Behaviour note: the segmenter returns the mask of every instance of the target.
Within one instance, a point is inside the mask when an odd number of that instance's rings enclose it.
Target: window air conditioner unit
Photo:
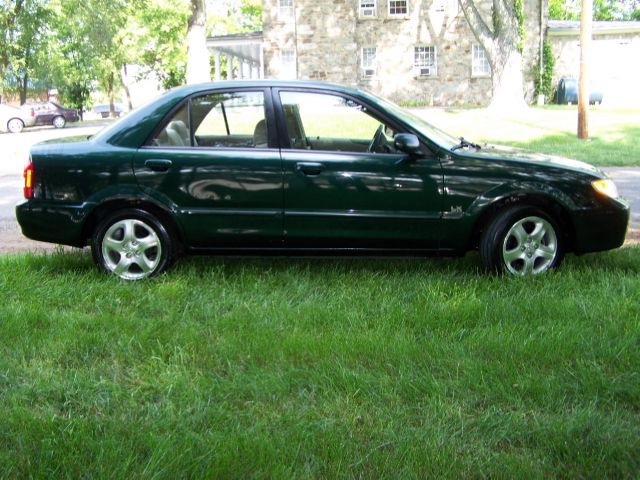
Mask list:
[[[361,11],[361,16],[366,17],[374,17],[375,15],[375,8],[362,8]]]
[[[375,69],[370,68],[367,68],[363,69],[363,76],[368,77],[374,76],[375,74]]]
[[[419,70],[420,75],[423,76],[429,76],[432,74],[431,67],[421,67]]]

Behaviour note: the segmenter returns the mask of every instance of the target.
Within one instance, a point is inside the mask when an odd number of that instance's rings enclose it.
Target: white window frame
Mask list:
[[[281,20],[286,20],[294,18],[295,13],[295,9],[294,0],[278,0],[278,18]]]
[[[375,18],[377,15],[377,0],[359,0],[359,16],[363,18]]]
[[[437,48],[432,45],[416,45],[414,48],[414,71],[416,75],[424,77],[432,77],[437,75]],[[429,64],[429,58],[433,58],[430,66]],[[429,70],[428,74],[425,70]]]
[[[279,51],[280,63],[280,76],[284,79],[297,79],[296,50],[293,48],[284,48]]]
[[[485,49],[480,44],[474,43],[472,46],[471,56],[472,64],[472,77],[491,77],[491,68],[487,56]]]
[[[361,48],[361,76],[364,78],[371,78],[376,76],[377,72],[377,47],[373,46],[369,46]],[[371,53],[373,54],[371,59]]]
[[[388,16],[391,17],[406,17],[409,13],[409,4],[408,0],[388,0]],[[401,13],[392,13],[392,4],[397,4],[403,2],[404,6],[405,12]],[[399,8],[399,6],[395,5],[394,8]]]

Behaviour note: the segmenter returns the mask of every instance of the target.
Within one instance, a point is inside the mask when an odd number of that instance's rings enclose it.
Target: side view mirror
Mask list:
[[[394,145],[395,149],[399,151],[407,154],[412,156],[418,154],[420,150],[420,144],[419,140],[416,135],[412,134],[401,133],[394,136]]]

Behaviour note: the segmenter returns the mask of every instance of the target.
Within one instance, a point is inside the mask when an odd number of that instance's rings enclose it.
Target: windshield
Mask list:
[[[460,140],[432,125],[418,116],[388,100],[379,97],[369,92],[366,92],[368,96],[372,97],[377,103],[381,104],[389,111],[399,119],[415,128],[418,132],[443,148],[450,149],[460,144]]]

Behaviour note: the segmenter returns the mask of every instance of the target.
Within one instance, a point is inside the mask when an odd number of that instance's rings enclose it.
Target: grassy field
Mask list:
[[[0,477],[7,478],[541,478],[636,478],[640,469],[640,247],[629,247],[607,253],[568,258],[561,269],[538,278],[508,279],[481,275],[477,255],[459,259],[297,259],[187,259],[158,280],[129,284],[97,273],[87,253],[0,257],[0,445]]]
[[[420,109],[415,112],[431,123],[456,136],[463,136],[469,140],[500,144],[511,145],[543,153],[559,155],[584,161],[599,166],[640,166],[640,109],[608,109],[600,107],[592,107],[590,115],[590,140],[580,140],[576,138],[577,124],[577,108],[573,106],[549,106],[542,108],[534,107],[525,112],[511,114],[497,113],[484,109]]]

